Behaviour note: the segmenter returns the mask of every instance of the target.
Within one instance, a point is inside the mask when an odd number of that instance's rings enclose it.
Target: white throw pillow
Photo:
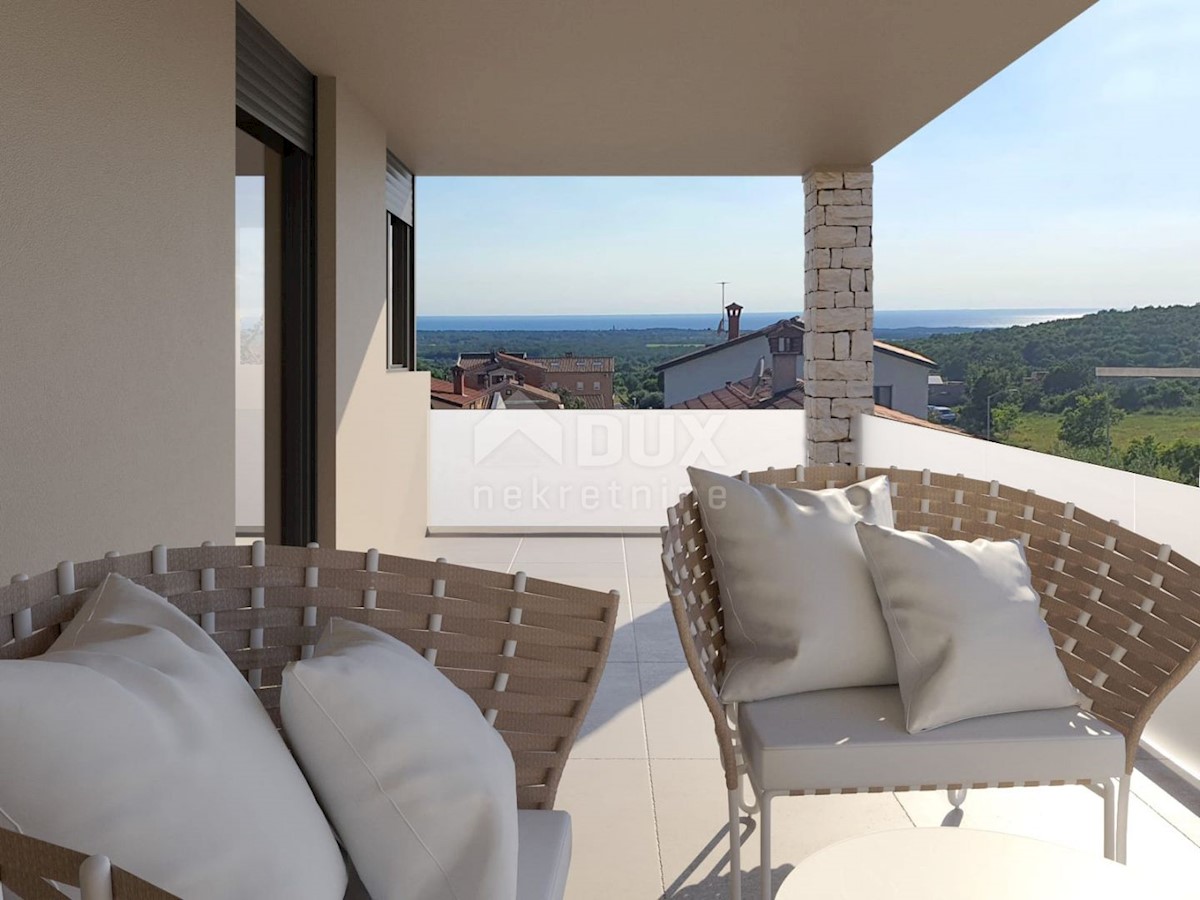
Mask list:
[[[293,758],[252,689],[223,652],[201,628],[163,598],[125,578],[110,574],[45,655],[25,660],[0,661],[0,826],[87,853],[103,853],[119,866],[186,900],[241,898],[341,900],[348,878],[334,836]]]
[[[284,671],[281,705],[285,730],[306,774],[347,849],[361,880],[374,900],[513,900],[516,890],[518,841],[516,782],[512,755],[500,734],[487,723],[475,702],[408,645],[368,625],[332,618],[310,659],[290,664]]]
[[[727,702],[756,700],[798,692],[896,683],[894,655],[872,580],[853,527],[861,520],[890,526],[893,522],[889,483],[884,475],[842,489],[802,490],[747,484],[737,479],[690,467],[690,474],[720,588],[728,657],[720,698]]]
[[[907,728],[911,734],[978,716],[1073,706],[1080,700],[1059,659],[1049,630],[1040,615],[1040,605],[1023,549],[1019,541],[948,541],[933,535],[860,524],[858,534],[877,587],[894,647]]]

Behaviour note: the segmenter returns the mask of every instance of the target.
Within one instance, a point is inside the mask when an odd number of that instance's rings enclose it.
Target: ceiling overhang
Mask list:
[[[870,164],[1091,5],[1091,0],[686,0],[243,0],[243,4],[313,72],[336,76],[383,122],[391,149],[421,175],[795,175],[823,165],[861,166]]]

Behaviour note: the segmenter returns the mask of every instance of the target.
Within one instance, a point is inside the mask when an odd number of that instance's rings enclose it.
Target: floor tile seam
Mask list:
[[[630,624],[634,631],[634,654],[638,668],[638,702],[642,720],[646,754],[646,768],[650,791],[650,803],[655,842],[655,851],[658,867],[660,896],[665,895],[666,887],[661,838],[653,769],[651,762],[649,739],[649,731],[644,701],[644,684],[641,671],[641,653],[638,647],[635,621],[632,614],[631,586],[626,539],[623,535],[621,539],[622,560],[625,577],[627,602],[630,606]]]
[[[909,823],[913,828],[918,827],[915,821],[904,805],[898,793],[893,791],[894,792],[890,792],[893,799]]]
[[[1134,790],[1131,785],[1130,794],[1155,815],[1194,846],[1200,849],[1200,841],[1190,835],[1172,821],[1173,820],[1159,810],[1156,805],[1138,791]]]
[[[510,559],[509,563],[506,569],[506,572],[513,573],[517,557],[524,542],[525,538],[523,536],[518,538],[517,544]]]
[[[570,759],[581,761],[604,762],[624,761],[627,762],[642,762],[646,761],[644,757],[636,756],[583,756],[573,755]]]

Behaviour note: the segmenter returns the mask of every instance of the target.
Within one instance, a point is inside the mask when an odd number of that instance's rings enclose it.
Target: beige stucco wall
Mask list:
[[[233,534],[234,72],[234,4],[228,0],[158,3],[132,0],[80,3],[70,0],[16,0],[0,12],[0,407],[0,577],[46,569],[62,558],[90,559],[111,549],[133,553],[159,542],[185,546],[206,539],[229,541]]]
[[[321,544],[351,549],[374,547],[393,553],[414,552],[425,533],[429,375],[386,369],[386,236],[384,186],[386,135],[380,122],[336,78],[318,78],[318,281],[319,333],[318,536]]]

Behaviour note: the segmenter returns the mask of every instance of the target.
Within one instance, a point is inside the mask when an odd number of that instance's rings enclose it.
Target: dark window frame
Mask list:
[[[282,191],[280,341],[280,457],[277,461],[280,483],[280,541],[285,545],[303,546],[317,539],[316,394],[315,193],[315,159],[238,108],[236,126],[282,154]]]
[[[416,370],[415,320],[415,228],[389,210],[386,214],[388,291],[387,304],[388,370],[411,371]]]
[[[279,478],[279,541],[284,544],[303,546],[317,537],[317,390],[315,194],[316,99],[314,75],[238,3],[235,7],[235,125],[282,155],[281,257],[279,351],[279,458],[267,461],[267,476]]]
[[[873,396],[875,404],[885,407],[889,409],[894,409],[893,402],[893,385],[876,385],[873,390]]]

